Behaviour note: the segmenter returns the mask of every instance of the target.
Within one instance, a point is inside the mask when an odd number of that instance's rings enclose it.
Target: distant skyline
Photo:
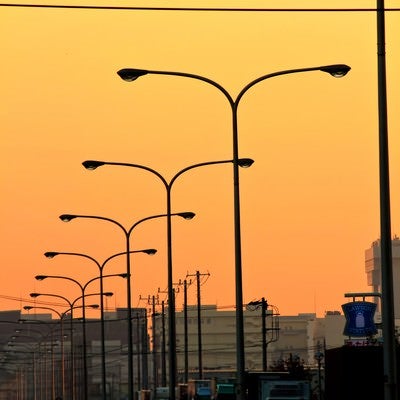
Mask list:
[[[243,98],[238,111],[239,156],[256,160],[250,168],[240,170],[242,227],[243,303],[264,297],[284,315],[340,310],[346,292],[368,291],[364,263],[364,252],[379,236],[379,204],[376,18],[375,12],[218,12],[95,10],[1,7],[2,61],[0,68],[1,102],[0,168],[2,203],[0,210],[2,251],[0,255],[0,310],[20,309],[31,292],[57,293],[73,299],[80,295],[76,287],[62,280],[37,282],[33,277],[38,274],[67,275],[84,283],[98,274],[97,268],[87,260],[61,256],[50,260],[42,255],[47,251],[86,253],[101,262],[125,248],[121,232],[103,221],[75,220],[65,224],[58,219],[63,212],[111,217],[127,227],[147,216],[166,213],[166,200],[164,187],[146,171],[108,166],[87,172],[80,163],[89,159],[141,164],[159,171],[167,179],[191,164],[232,158],[232,133],[230,109],[222,94],[206,83],[180,77],[148,75],[128,84],[117,77],[117,70],[127,67],[193,73],[215,80],[234,96],[249,82],[264,74],[291,69],[343,63],[351,66],[351,71],[340,80],[316,71],[272,78],[253,87]],[[235,305],[232,165],[206,166],[183,174],[173,187],[172,204],[173,212],[190,211],[197,213],[192,221],[173,219],[173,262],[175,283],[198,270],[211,273],[202,290],[202,303],[226,307]],[[400,35],[399,12],[387,12],[386,35],[392,226],[392,235],[400,235],[400,129],[399,106]],[[161,217],[134,228],[132,249],[157,248],[156,256],[132,255],[132,306],[145,306],[139,299],[166,290],[166,223]],[[109,307],[126,307],[125,283],[110,277],[104,288],[116,294],[108,301]],[[320,1],[286,1],[278,7],[320,7]],[[107,273],[125,272],[124,259],[112,261],[106,268]],[[324,2],[327,8],[359,7],[359,1]],[[243,1],[234,6],[259,7],[260,3]],[[275,2],[266,0],[262,7],[276,7]],[[180,3],[168,0],[163,6],[176,6]],[[195,290],[190,290],[190,301],[195,302]],[[376,7],[372,0],[362,7]],[[184,6],[199,6],[191,1]],[[386,7],[398,6],[388,1]],[[178,294],[177,307],[183,299]]]

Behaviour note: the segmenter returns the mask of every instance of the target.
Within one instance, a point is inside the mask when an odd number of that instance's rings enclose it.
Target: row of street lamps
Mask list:
[[[122,224],[115,220],[107,217],[90,215],[64,214],[60,216],[60,219],[65,222],[69,222],[77,218],[85,218],[101,220],[109,222],[119,227],[124,234],[126,250],[121,254],[126,254],[127,291],[127,313],[128,335],[128,390],[129,400],[134,400],[133,362],[133,341],[132,318],[132,307],[131,284],[131,264],[130,259],[131,249],[131,236],[133,231],[139,224],[152,219],[163,217],[179,216],[185,219],[190,220],[196,215],[191,212],[180,212],[182,213],[157,214],[142,219],[136,222],[127,230]],[[103,395],[106,395],[105,390],[105,386],[103,383]],[[93,167],[86,166],[86,168],[93,169]],[[103,375],[103,379],[105,379],[105,375]]]
[[[64,339],[64,319],[69,313],[70,317],[70,359],[71,363],[70,380],[71,399],[75,399],[75,392],[76,388],[75,383],[75,365],[73,325],[73,310],[77,308],[83,308],[83,306],[76,306],[75,303],[80,300],[82,300],[82,296],[80,296],[72,302],[62,296],[44,293],[31,293],[30,296],[34,298],[41,296],[52,296],[61,298],[67,301],[69,305],[69,309],[62,313],[51,307],[33,306],[28,305],[23,307],[27,312],[33,309],[49,310],[59,316],[60,324],[61,362],[62,392],[62,399],[66,398],[65,366]],[[99,308],[99,304],[89,304],[84,307],[95,309]],[[113,292],[107,292],[103,294],[108,297],[112,296]],[[83,350],[86,346],[86,338],[83,338]],[[85,318],[82,318],[83,329],[85,330]],[[84,379],[86,379],[88,375],[84,374]],[[98,295],[97,293],[90,295]],[[84,368],[87,368],[86,364]]]
[[[182,77],[199,80],[211,85],[220,91],[229,103],[231,109],[232,127],[233,162],[234,232],[235,259],[236,325],[236,340],[237,400],[245,400],[245,365],[244,342],[243,311],[242,272],[241,231],[240,206],[239,171],[240,163],[238,137],[238,107],[242,98],[248,90],[257,84],[267,79],[279,76],[302,72],[319,71],[327,73],[335,77],[343,77],[350,70],[349,66],[342,64],[331,65],[280,71],[261,76],[247,84],[243,88],[235,98],[220,84],[210,79],[200,75],[182,72],[149,70],[129,68],[119,69],[118,74],[124,81],[131,82],[144,75],[164,75]],[[175,400],[176,375],[177,371],[176,360],[176,341],[172,269],[172,253],[168,246],[168,295],[169,305],[168,309],[169,361],[169,400]],[[167,191],[167,214],[170,214],[170,191],[173,180],[170,185],[166,185]],[[171,244],[171,225],[168,217],[167,239],[169,247]],[[101,165],[107,164],[133,166],[135,165],[123,163],[109,163],[101,162]],[[165,185],[165,180],[156,172],[145,167],[140,167],[149,170],[161,178]]]
[[[172,254],[172,222],[171,217],[176,214],[172,214],[172,199],[171,197],[173,185],[180,176],[186,172],[193,169],[205,166],[230,163],[234,163],[234,160],[225,160],[211,161],[194,164],[179,170],[168,182],[161,173],[145,165],[130,163],[100,161],[94,160],[88,160],[83,162],[83,166],[89,170],[94,170],[101,166],[107,165],[128,167],[146,170],[156,176],[163,184],[166,190],[166,212],[165,216],[167,220],[167,280],[168,302],[168,331],[169,347],[168,351],[169,367],[169,395],[172,400],[175,400],[175,390],[177,378],[176,351],[175,303],[174,302],[173,273]],[[128,382],[129,400],[133,400],[134,396],[133,377],[133,365],[132,360],[129,360],[128,371]],[[253,160],[248,158],[236,159],[236,165],[245,168],[249,167],[253,164]],[[127,251],[128,253],[130,246],[130,234],[133,228],[129,230],[125,230]],[[130,288],[128,288],[128,297],[127,301],[128,313],[128,322],[131,312],[131,307]],[[85,216],[91,218],[95,218],[108,220],[117,224],[122,228],[120,224],[110,219],[102,217]],[[71,215],[65,216],[59,217],[66,221],[70,219]],[[130,271],[129,256],[127,259],[127,271]],[[132,343],[129,350],[128,344],[128,352],[132,358]],[[185,213],[190,218],[195,215],[191,213]],[[132,340],[130,335],[130,341]]]
[[[208,78],[199,75],[181,72],[149,70],[127,68],[119,70],[118,74],[124,81],[131,82],[144,75],[167,75],[195,79],[211,85],[222,93],[230,105],[232,124],[232,159],[203,162],[191,165],[177,172],[169,181],[159,172],[147,166],[133,163],[88,160],[83,162],[83,166],[90,171],[102,166],[119,166],[135,168],[145,170],[156,176],[164,185],[166,192],[166,213],[143,218],[127,229],[119,222],[110,218],[92,215],[64,214],[59,217],[63,221],[68,222],[77,218],[87,218],[107,221],[119,227],[124,232],[126,248],[125,252],[109,257],[102,265],[91,257],[80,253],[65,253],[49,252],[45,254],[48,258],[59,254],[76,255],[88,258],[96,262],[100,273],[100,285],[102,294],[103,269],[106,262],[118,255],[126,255],[127,299],[128,345],[128,400],[134,400],[133,363],[131,277],[131,264],[130,260],[131,248],[130,240],[132,232],[137,225],[143,222],[154,218],[165,217],[167,222],[167,282],[168,304],[168,343],[169,400],[175,400],[175,390],[177,377],[175,312],[173,278],[172,237],[172,216],[179,216],[190,220],[195,214],[190,212],[178,213],[172,213],[171,194],[173,186],[178,177],[190,170],[200,167],[220,164],[233,163],[233,169],[234,241],[235,251],[235,262],[236,334],[237,400],[245,400],[244,380],[245,376],[245,364],[244,343],[242,275],[241,227],[240,208],[239,167],[250,167],[254,160],[247,158],[239,158],[238,129],[238,107],[244,95],[255,85],[270,78],[297,73],[316,71],[327,73],[335,77],[344,77],[350,69],[348,65],[341,64],[330,65],[279,71],[261,76],[245,85],[235,98],[220,84]],[[102,323],[102,372],[103,396],[106,400],[105,379],[103,305],[103,296],[101,295]],[[82,301],[84,306],[84,287],[72,278],[62,277],[78,283],[82,291]],[[37,276],[43,279],[52,276]],[[87,387],[84,398],[87,399]],[[84,354],[84,363],[86,359]]]
[[[85,298],[89,296],[100,296],[101,328],[101,350],[102,392],[103,398],[107,399],[107,393],[105,349],[104,308],[104,297],[109,297],[114,294],[111,292],[104,292],[103,285],[103,279],[111,277],[119,277],[127,279],[127,283],[130,281],[128,273],[110,274],[104,274],[103,271],[106,264],[111,260],[119,256],[125,256],[134,253],[143,253],[149,255],[154,255],[158,250],[150,248],[149,249],[135,250],[117,253],[109,257],[102,263],[98,262],[95,258],[83,253],[61,252],[50,251],[43,254],[50,259],[58,255],[79,256],[91,260],[96,264],[99,270],[99,276],[94,277],[84,284],[70,277],[57,275],[37,275],[35,278],[40,281],[48,278],[59,279],[64,279],[73,282],[79,287],[82,294],[72,302],[65,297],[57,294],[45,293],[30,293],[31,297],[36,298],[39,296],[50,296],[60,298],[68,303],[71,317],[71,325],[73,320],[73,309],[77,307],[73,306],[79,299],[82,303],[82,320],[83,376],[83,383],[84,399],[88,400],[88,377],[86,327],[86,317],[85,310],[87,307],[94,308],[99,308],[99,305],[85,305]],[[86,292],[88,285],[97,280],[100,280],[100,292],[88,294]],[[66,214],[60,217],[64,222],[67,219]],[[72,344],[73,336],[71,333],[71,352],[73,352],[73,346]],[[69,215],[68,220],[79,217]],[[128,352],[129,358],[132,361],[132,352]],[[73,380],[70,385],[75,388],[75,383]],[[27,306],[26,309],[39,308],[37,307],[31,307]],[[83,217],[96,218],[92,216],[79,216]],[[74,357],[72,353],[71,358],[73,364]],[[186,212],[181,215],[187,217]],[[74,393],[72,398],[76,398]],[[99,217],[101,220],[106,218]],[[74,373],[71,378],[74,379]]]
[[[102,387],[103,398],[106,399],[107,394],[106,391],[106,375],[105,342],[104,312],[104,297],[107,293],[104,293],[103,279],[108,277],[119,276],[127,279],[129,283],[129,273],[104,275],[103,271],[105,266],[110,260],[123,255],[135,253],[143,253],[149,255],[154,255],[158,251],[155,249],[144,249],[142,250],[137,250],[129,251],[128,253],[124,252],[117,253],[109,257],[102,263],[99,262],[94,258],[86,254],[81,253],[61,252],[46,252],[45,255],[48,258],[53,258],[58,255],[76,256],[88,259],[94,262],[98,268],[99,272],[100,290],[100,312],[101,334],[101,365]],[[86,288],[88,284],[94,280],[93,278],[83,287]],[[65,215],[59,217],[66,222]]]

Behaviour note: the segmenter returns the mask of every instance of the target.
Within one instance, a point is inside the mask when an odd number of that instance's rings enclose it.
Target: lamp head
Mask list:
[[[122,273],[120,274],[119,275],[119,276],[126,279],[128,276],[128,274],[126,273]]]
[[[29,305],[23,307],[25,311],[26,310],[29,311],[30,310],[34,307],[32,306],[27,306]]]
[[[120,77],[122,79],[127,82],[131,82],[135,80],[139,77],[148,74],[147,70],[138,69],[126,68],[118,71],[117,73]]]
[[[254,162],[254,160],[249,158],[241,158],[239,159],[238,160],[238,165],[243,168],[247,168],[251,166]]]
[[[76,215],[68,214],[63,214],[58,217],[64,222],[70,222],[71,220],[76,218],[77,217]]]
[[[40,281],[45,279],[48,277],[45,275],[38,275],[34,277],[36,278],[35,279]]]
[[[333,64],[335,65],[330,65],[321,67],[320,69],[322,72],[326,72],[330,74],[330,75],[334,77],[339,78],[343,77],[350,71],[351,67],[345,64]]]
[[[40,293],[37,293],[33,292],[35,293],[30,293],[30,297],[35,298],[40,296]]]
[[[148,255],[153,255],[157,253],[157,250],[155,249],[146,249],[142,251],[144,253]]]
[[[115,294],[112,292],[105,292],[102,294],[106,297],[111,297]]]
[[[44,256],[47,258],[51,259],[58,255],[60,253],[56,252],[46,252],[45,251]]]
[[[98,304],[93,304],[88,306],[90,307],[88,308],[97,309],[100,307]]]
[[[194,218],[195,217],[195,213],[191,212],[184,212],[176,214],[178,215],[185,219],[186,220],[190,220]]]
[[[93,160],[87,160],[82,163],[85,169],[90,170],[94,170],[101,166],[102,166],[106,163],[105,162]]]

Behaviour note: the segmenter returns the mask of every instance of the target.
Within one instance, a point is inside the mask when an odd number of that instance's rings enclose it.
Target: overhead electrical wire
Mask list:
[[[376,12],[376,8],[239,8],[223,7],[219,8],[213,7],[146,7],[124,6],[75,5],[59,4],[41,4],[19,3],[0,3],[0,7],[34,8],[61,9],[76,9],[99,10],[114,10],[137,11],[182,11],[211,12]],[[400,11],[400,8],[385,8],[385,11]]]

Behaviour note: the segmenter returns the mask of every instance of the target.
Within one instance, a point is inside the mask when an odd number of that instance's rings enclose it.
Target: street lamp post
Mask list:
[[[25,356],[25,355],[32,359],[27,362],[20,360],[25,364],[32,365],[32,380],[29,376],[25,379],[29,382],[26,389],[31,386],[31,391],[33,400],[37,400],[38,396],[39,381],[38,377],[37,368],[38,358],[35,354],[40,354],[40,347],[41,343],[39,340],[36,346],[31,346],[23,344],[12,342],[7,342],[7,347],[12,348],[14,353],[14,348],[18,350],[13,355],[9,349],[5,350],[1,360],[2,365],[2,369],[6,370],[10,370],[11,363],[15,363],[19,362],[19,357],[15,357],[19,354],[18,348],[22,349],[21,353]],[[29,391],[25,389],[25,396],[29,396]],[[25,398],[20,392],[18,398]],[[12,354],[12,358],[8,359],[11,354]],[[20,389],[22,392],[22,387]]]
[[[63,252],[46,252],[44,256],[51,259],[58,255],[62,255],[77,256],[85,258],[90,260],[94,262],[98,268],[99,272],[100,288],[100,301],[101,323],[101,355],[102,363],[101,361],[102,379],[102,389],[103,399],[106,400],[107,398],[106,383],[106,369],[105,334],[104,311],[104,300],[103,296],[104,292],[103,283],[103,271],[106,264],[111,260],[119,256],[125,255],[125,252],[121,252],[113,255],[109,257],[102,263],[99,262],[94,258],[89,255],[81,253]],[[129,253],[143,253],[151,255],[156,253],[158,251],[155,249],[145,249],[141,250],[134,250]],[[126,273],[123,277],[127,277]]]
[[[67,313],[61,313],[53,308],[49,307],[33,306],[28,305],[23,307],[24,309],[28,311],[32,309],[40,309],[49,310],[53,312],[59,317],[60,321],[60,335],[61,357],[61,366],[62,388],[62,398],[64,399],[66,398],[65,381],[65,368],[64,345],[64,335],[63,320],[66,314]]]
[[[195,168],[211,165],[231,163],[235,160],[224,160],[204,162],[191,165],[178,171],[169,182],[157,171],[145,165],[131,163],[113,162],[91,160],[83,161],[83,165],[86,169],[93,170],[101,166],[110,165],[136,168],[146,170],[159,178],[163,184],[166,190],[167,200],[166,212],[167,222],[167,252],[168,298],[168,321],[169,357],[169,394],[170,400],[175,400],[176,373],[177,369],[176,360],[176,337],[175,314],[174,300],[173,279],[172,252],[172,225],[171,216],[173,215],[171,211],[171,193],[174,182],[184,173]],[[236,165],[243,167],[248,167],[253,164],[253,160],[248,158],[236,159]]]
[[[55,375],[53,347],[57,344],[53,340],[53,331],[51,327],[45,335],[42,331],[36,330],[30,330],[30,333],[40,334],[40,338],[29,335],[20,335],[20,330],[16,330],[16,335],[12,336],[10,341],[8,341],[7,346],[12,347],[22,345],[16,339],[22,339],[31,342],[32,340],[37,342],[39,356],[41,356],[41,348],[44,347],[44,373],[41,367],[40,370],[40,378],[39,388],[41,393],[44,392],[46,397],[49,393],[53,398],[55,395]],[[20,392],[18,398],[24,398],[28,395],[25,386],[32,382],[26,382],[22,379],[23,375],[21,375],[21,380],[18,384]],[[46,355],[49,342],[50,346],[50,350],[49,353],[51,354],[50,365],[50,370],[47,374],[47,364]],[[37,398],[36,392],[37,388],[36,375],[36,368],[33,364],[34,374],[33,372],[34,383],[33,381],[34,392],[34,398]],[[33,363],[35,362],[35,353],[33,350]],[[50,379],[51,385],[47,384]],[[47,324],[43,320],[43,324]]]
[[[85,295],[85,291],[89,284],[101,277],[96,277],[91,279],[82,285],[80,282],[73,278],[65,276],[53,275],[38,275],[34,278],[40,281],[48,278],[55,279],[62,279],[70,281],[76,284],[80,288],[82,295],[75,300],[82,299],[82,324],[83,346],[83,358],[84,390],[84,399],[88,400],[88,378],[87,355],[86,325],[85,297],[93,295],[100,295],[100,293],[90,294]],[[108,275],[103,275],[102,278],[108,277],[121,276],[121,274],[112,274]],[[110,292],[108,293],[102,293],[105,295],[114,295]],[[72,309],[74,304],[72,302],[71,309]]]
[[[41,296],[45,296],[54,297],[62,299],[68,303],[69,309],[63,313],[65,317],[70,310],[70,333],[71,331],[70,338],[70,355],[72,367],[70,375],[71,382],[70,386],[71,394],[71,398],[74,399],[76,398],[75,375],[75,364],[74,347],[73,340],[74,336],[73,331],[73,310],[76,308],[83,308],[83,306],[75,306],[75,303],[83,297],[81,296],[72,301],[72,302],[65,297],[61,295],[49,293],[34,293],[30,293],[30,297],[35,298]],[[84,307],[93,308],[98,308],[98,304],[93,304],[89,305],[85,305]],[[40,276],[41,279],[45,279],[47,276]]]
[[[73,337],[74,339],[73,330],[73,305],[71,301],[65,297],[61,295],[48,293],[30,293],[30,297],[35,298],[41,296],[47,296],[59,298],[63,300],[68,304],[70,312],[71,312],[70,319],[70,359],[71,357],[72,370],[70,374],[70,384],[71,398],[74,400],[75,398],[75,381],[74,366],[74,362]]]
[[[146,217],[136,222],[128,229],[127,229],[119,222],[113,219],[106,217],[90,215],[64,214],[59,217],[64,222],[69,222],[74,219],[79,218],[97,219],[110,222],[119,227],[123,231],[125,238],[126,252],[123,254],[126,254],[127,276],[127,312],[128,334],[128,392],[129,400],[134,400],[133,364],[133,343],[132,320],[131,280],[130,243],[131,234],[136,227],[143,222],[153,219],[168,216],[164,214],[159,214]],[[180,212],[172,215],[179,216],[185,219],[192,219],[195,214],[191,212]]]
[[[124,80],[128,82],[134,81],[139,77],[147,74],[177,76],[199,80],[211,85],[218,89],[225,97],[231,107],[232,127],[233,160],[234,204],[234,228],[235,262],[236,320],[236,342],[237,364],[237,394],[238,400],[245,400],[245,395],[244,391],[245,375],[244,332],[243,321],[242,264],[241,237],[240,206],[239,173],[239,156],[237,112],[239,104],[244,94],[255,85],[263,81],[274,77],[296,73],[314,71],[320,71],[328,73],[335,77],[342,77],[351,69],[348,65],[340,64],[304,68],[285,70],[263,75],[246,84],[235,98],[220,84],[210,79],[200,75],[182,72],[149,70],[126,68],[118,71],[118,75]],[[175,395],[173,395],[171,400],[175,400]]]
[[[32,364],[33,372],[32,370],[33,380],[33,389],[32,387],[33,395],[33,400],[37,400],[38,396],[38,392],[41,387],[39,387],[39,376],[38,372],[40,372],[40,368],[36,367],[39,365],[40,353],[41,342],[38,338],[36,346],[26,348],[32,353]],[[45,337],[42,330],[37,330],[30,328],[22,328],[18,327],[14,332],[19,335],[22,331],[26,331],[30,334],[34,333],[35,334],[39,334],[41,338]],[[6,345],[12,347],[17,344],[14,340]],[[22,320],[18,323],[26,323],[28,320]],[[43,320],[43,325],[47,325]],[[35,338],[33,336],[29,336],[31,338]],[[39,357],[35,357],[38,353]],[[5,361],[3,357],[2,362]],[[33,320],[38,322],[38,320]],[[35,350],[37,346],[37,351]]]

